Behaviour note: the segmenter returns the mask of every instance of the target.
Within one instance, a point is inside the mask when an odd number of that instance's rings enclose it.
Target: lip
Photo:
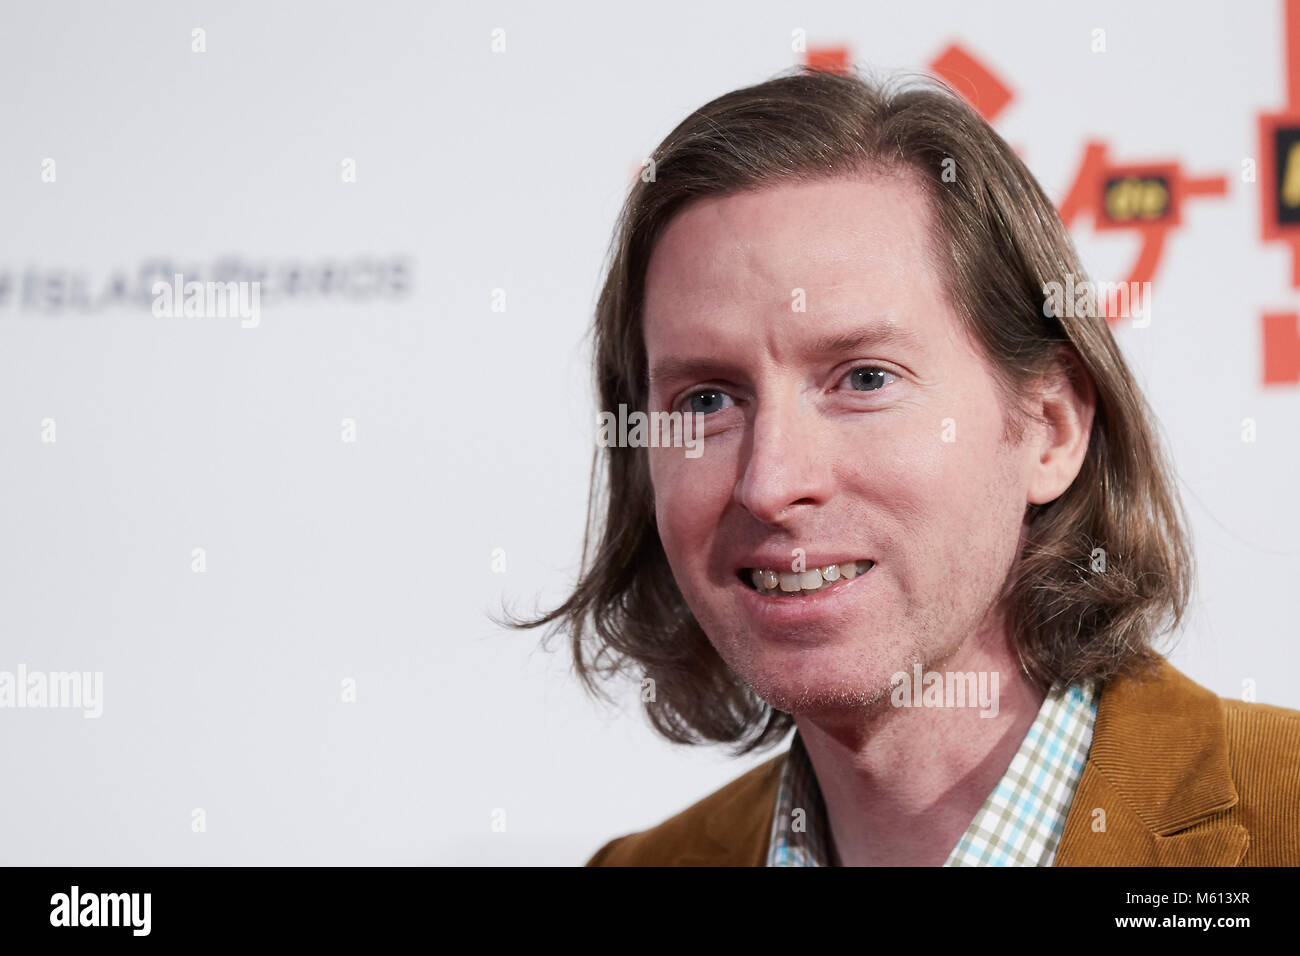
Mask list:
[[[746,614],[760,629],[782,630],[818,622],[842,612],[848,606],[862,595],[864,588],[871,586],[872,576],[878,565],[873,563],[870,568],[851,579],[842,578],[831,584],[825,585],[810,595],[799,597],[771,597],[760,594],[737,578],[733,578],[735,587],[743,592],[740,599]]]

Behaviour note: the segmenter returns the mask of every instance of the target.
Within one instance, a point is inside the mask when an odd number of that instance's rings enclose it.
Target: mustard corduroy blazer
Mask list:
[[[1091,747],[1054,860],[1055,866],[1300,866],[1300,711],[1219,697],[1163,661],[1153,678],[1117,678],[1102,688]],[[588,861],[587,866],[765,866],[770,827],[786,753],[781,753],[657,826],[609,841]]]

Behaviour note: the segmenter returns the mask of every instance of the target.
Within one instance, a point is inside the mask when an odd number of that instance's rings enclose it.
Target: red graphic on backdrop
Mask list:
[[[808,48],[805,54],[804,62],[806,66],[823,71],[843,74],[848,72],[850,61],[850,52],[848,46],[835,46],[831,47],[818,47]]]
[[[1259,115],[1259,187],[1261,202],[1261,234],[1265,242],[1289,243],[1292,253],[1291,286],[1300,288],[1300,0],[1286,0],[1284,8],[1286,105],[1282,112]],[[1263,313],[1261,320],[1263,359],[1262,377],[1264,386],[1300,384],[1300,314],[1290,313]]]
[[[1092,213],[1097,230],[1129,230],[1137,233],[1141,242],[1139,253],[1127,277],[1126,282],[1148,282],[1153,279],[1170,233],[1183,224],[1183,206],[1190,197],[1227,195],[1226,176],[1194,178],[1185,175],[1177,161],[1121,165],[1110,162],[1107,144],[1098,140],[1085,143],[1083,159],[1076,177],[1058,211],[1066,227],[1071,227],[1081,215]]]
[[[1285,313],[1266,313],[1262,315],[1263,355],[1263,385],[1294,384],[1300,381],[1300,319],[1295,312]]]
[[[1285,0],[1286,38],[1285,43],[1287,102],[1282,112],[1259,115],[1260,184],[1263,240],[1290,243],[1293,255],[1292,286],[1300,286],[1300,0]]]
[[[1227,176],[1192,177],[1185,174],[1177,161],[1118,164],[1111,161],[1107,143],[1099,140],[1085,143],[1083,157],[1074,180],[1058,209],[1067,228],[1075,225],[1081,216],[1090,214],[1098,231],[1127,230],[1139,235],[1140,249],[1125,281],[1129,283],[1149,282],[1154,278],[1171,232],[1183,224],[1183,207],[1192,197],[1223,196],[1227,194]],[[993,122],[1015,98],[1012,89],[974,55],[959,44],[953,42],[930,62],[929,69],[969,102],[987,121]],[[808,66],[832,62],[842,72],[852,60],[846,46],[811,48],[805,58]],[[1106,315],[1108,323],[1115,324],[1121,317]],[[1300,9],[1300,0],[1287,0],[1292,5]]]
[[[952,44],[930,62],[930,70],[946,82],[973,106],[987,122],[993,123],[1014,97],[1012,91],[970,53],[957,44]]]

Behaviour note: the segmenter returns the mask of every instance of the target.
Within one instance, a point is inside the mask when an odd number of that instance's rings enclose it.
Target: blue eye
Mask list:
[[[727,403],[734,405],[734,401],[724,392],[714,389],[705,389],[693,393],[687,397],[685,411],[692,413],[708,414],[725,407]]]
[[[865,391],[871,391],[878,390],[886,384],[882,378],[893,375],[886,370],[878,367],[864,366],[852,370],[846,377],[854,390]]]

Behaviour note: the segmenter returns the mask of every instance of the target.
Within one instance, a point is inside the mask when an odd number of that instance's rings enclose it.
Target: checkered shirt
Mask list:
[[[943,865],[947,866],[1051,866],[1090,747],[1099,696],[1095,684],[1086,682],[1067,687],[1055,686],[1045,698],[1034,721],[998,784],[994,787]],[[784,768],[770,831],[767,866],[829,866],[825,804],[808,755],[796,729]],[[796,808],[806,811],[796,818]]]

